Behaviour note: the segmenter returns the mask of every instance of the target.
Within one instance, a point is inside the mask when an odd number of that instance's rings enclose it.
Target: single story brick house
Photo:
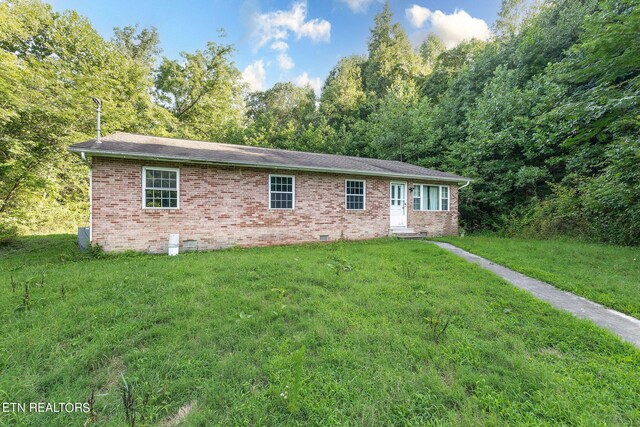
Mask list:
[[[72,145],[69,150],[80,155],[90,166],[90,240],[108,251],[135,250],[153,252],[167,251],[169,234],[179,234],[179,245],[186,249],[212,249],[233,246],[254,246],[343,239],[368,239],[396,233],[425,233],[429,236],[450,235],[458,233],[458,189],[470,182],[467,178],[401,162],[157,137],[118,132],[102,138]]]

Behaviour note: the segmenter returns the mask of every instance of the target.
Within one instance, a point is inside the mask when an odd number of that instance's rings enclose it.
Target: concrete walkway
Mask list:
[[[447,243],[439,242],[430,242],[448,251],[493,272],[515,286],[528,292],[537,298],[545,301],[559,309],[567,311],[578,317],[591,320],[596,324],[607,329],[624,340],[631,343],[640,349],[640,320],[617,311],[608,308],[579,296],[558,289],[544,282],[529,277],[497,264]]]

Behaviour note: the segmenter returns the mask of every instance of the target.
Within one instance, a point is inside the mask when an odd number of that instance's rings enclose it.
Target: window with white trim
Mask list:
[[[365,205],[366,183],[362,180],[345,180],[345,206],[347,210],[365,210]]]
[[[449,211],[449,186],[425,185],[414,185],[413,190],[413,209],[416,211]]]
[[[295,191],[295,177],[291,176],[287,176],[269,175],[269,197],[270,209],[294,209]]]
[[[174,209],[179,208],[179,169],[175,168],[143,167],[142,181],[143,193],[143,208]]]

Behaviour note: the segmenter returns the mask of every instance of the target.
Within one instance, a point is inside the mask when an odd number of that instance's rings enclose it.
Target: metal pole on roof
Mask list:
[[[96,97],[92,97],[93,102],[96,104],[97,118],[97,137],[96,141],[97,143],[101,143],[101,139],[100,141],[101,135],[101,101],[100,99]]]

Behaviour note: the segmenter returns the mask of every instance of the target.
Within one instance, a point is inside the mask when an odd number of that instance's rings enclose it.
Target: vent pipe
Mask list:
[[[96,104],[97,120],[97,137],[96,141],[99,145],[101,142],[101,101],[100,99],[96,97],[92,97],[93,102]]]

